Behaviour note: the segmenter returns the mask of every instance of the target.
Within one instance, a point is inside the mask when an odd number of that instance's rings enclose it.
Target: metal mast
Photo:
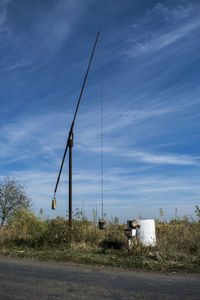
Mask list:
[[[84,79],[81,90],[76,108],[71,126],[68,136],[66,145],[64,153],[59,172],[56,184],[54,191],[54,200],[55,198],[55,197],[60,179],[61,174],[62,172],[63,166],[67,152],[68,146],[69,148],[69,230],[73,229],[72,228],[72,157],[73,137],[73,131],[76,118],[81,99],[88,75],[95,50],[96,46],[100,33],[100,31],[98,31],[96,38],[91,55],[86,73]],[[53,204],[51,209],[56,209],[54,208],[53,208]]]

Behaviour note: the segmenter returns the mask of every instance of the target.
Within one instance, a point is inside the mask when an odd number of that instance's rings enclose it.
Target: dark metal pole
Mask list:
[[[69,140],[69,229],[71,232],[72,228],[72,156],[73,140],[73,132]]]
[[[77,105],[74,116],[71,126],[67,141],[63,157],[60,168],[56,184],[54,191],[54,197],[55,195],[56,194],[61,175],[64,162],[67,152],[67,150],[69,145],[69,141],[71,137],[73,130],[75,122],[76,117],[80,103],[82,96],[83,92],[86,82],[90,67],[92,61],[96,46],[100,33],[100,31],[98,31],[94,45],[91,56],[89,62],[88,66],[84,79],[83,83],[79,97]]]

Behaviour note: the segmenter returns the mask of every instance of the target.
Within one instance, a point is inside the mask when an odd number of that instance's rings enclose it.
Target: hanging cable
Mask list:
[[[104,116],[103,97],[103,48],[102,41],[102,37],[101,35],[100,42],[100,101],[101,119],[101,206],[102,216],[102,220],[103,222],[104,214],[104,150],[103,152],[104,148]]]

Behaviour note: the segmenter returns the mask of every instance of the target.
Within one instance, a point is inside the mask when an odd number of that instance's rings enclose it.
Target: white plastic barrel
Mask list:
[[[155,224],[155,220],[153,219],[148,219],[144,220],[137,220],[137,221],[140,226],[140,227],[137,231],[137,232],[136,236],[138,241],[139,241],[145,246],[155,246],[156,244]]]

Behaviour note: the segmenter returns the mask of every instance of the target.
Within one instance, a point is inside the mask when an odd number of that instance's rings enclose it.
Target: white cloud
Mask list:
[[[120,112],[116,110],[116,118],[112,118],[112,126],[107,129],[106,134],[111,144],[104,147],[104,156],[108,158],[122,157],[125,163],[130,165],[122,168],[121,164],[116,164],[114,168],[106,165],[104,171],[104,192],[105,208],[114,215],[120,214],[121,200],[128,209],[123,214],[128,218],[128,211],[133,210],[138,214],[141,210],[144,211],[143,207],[152,201],[152,212],[164,203],[168,202],[178,206],[184,201],[191,201],[194,205],[200,191],[199,188],[198,176],[194,175],[190,176],[183,172],[180,177],[169,177],[164,170],[162,175],[147,175],[150,168],[162,165],[191,166],[199,166],[200,158],[189,155],[181,155],[170,153],[163,153],[140,150],[130,147],[124,148],[124,140],[117,141],[112,136],[112,132],[119,129],[122,125],[122,131],[133,122],[134,127],[136,121],[141,127],[141,123],[158,115],[168,114],[170,110],[156,110],[155,113],[148,111],[139,111],[127,113],[128,121],[125,122],[126,110]],[[1,136],[4,140],[1,144],[0,152],[1,158],[1,164],[10,163],[18,159],[25,160],[33,160],[35,156],[40,156],[40,161],[34,166],[26,166],[26,170],[10,171],[9,176],[14,177],[21,182],[27,185],[29,195],[32,199],[36,210],[43,208],[46,215],[64,214],[67,197],[67,179],[68,181],[67,169],[64,168],[57,194],[58,204],[58,211],[53,214],[50,209],[58,171],[65,146],[67,132],[66,127],[66,121],[70,124],[72,117],[60,112],[49,113],[45,115],[29,116],[24,116],[18,119],[16,123],[4,125],[0,130]],[[81,208],[83,201],[88,215],[92,208],[96,206],[100,209],[100,202],[101,180],[99,167],[92,164],[86,168],[82,165],[74,165],[73,174],[73,202],[74,208],[77,207]],[[99,138],[100,130],[93,124],[95,119],[98,124],[96,113],[90,113],[91,119],[88,118],[88,114],[80,114],[76,126],[75,145],[78,157],[81,153],[90,157],[89,151],[96,153],[97,157],[100,150],[100,143]],[[44,165],[43,160],[47,156],[49,161]],[[143,166],[134,163],[142,161]],[[28,151],[25,149],[29,144]],[[109,118],[107,121],[109,126]]]
[[[174,165],[191,166],[191,165],[200,167],[200,157],[193,157],[189,155],[165,154],[167,155],[160,154],[156,154],[140,151],[131,151],[127,150],[129,151],[122,151],[123,154],[122,155],[126,157],[131,157],[139,161],[148,163],[153,164],[163,164]]]
[[[135,56],[139,54],[159,51],[160,50],[182,38],[184,36],[188,34],[193,30],[198,28],[200,26],[199,21],[200,20],[195,20],[190,23],[186,24],[185,24],[179,28],[170,31],[165,33],[160,33],[160,35],[152,38],[150,40],[139,43],[136,42],[136,46],[133,46],[132,50],[130,50],[130,56]],[[133,41],[133,45],[135,43],[134,39]]]
[[[56,152],[63,150],[67,139],[66,123],[71,121],[71,118],[68,114],[60,112],[61,113],[54,113],[42,114],[33,116],[25,115],[21,115],[20,118],[16,119],[15,122],[4,124],[0,129],[0,136],[1,134],[0,143],[0,158],[7,159],[2,161],[2,164],[10,164],[11,162],[30,159],[31,160],[39,156],[51,158],[51,165],[57,161],[58,156]]]
[[[142,137],[143,141],[148,140],[150,136],[156,135],[158,136],[163,134],[162,128],[159,129],[160,118],[166,118],[167,124],[169,115],[178,111],[182,108],[180,103],[176,106],[169,106],[162,109],[158,108],[146,109],[138,110],[110,108],[107,112],[104,117],[104,155],[122,156],[128,160],[157,165],[166,164],[171,165],[194,166],[199,166],[200,163],[199,158],[192,155],[184,155],[171,152],[158,151],[154,145],[155,151],[145,149],[144,151],[140,143]],[[8,158],[2,162],[4,164],[19,160],[39,158],[40,156],[51,159],[51,164],[58,163],[63,153],[72,119],[72,115],[59,112],[47,112],[46,114],[34,115],[21,115],[15,122],[4,124],[0,131],[1,138],[0,139],[1,146],[0,151],[0,158]],[[100,153],[100,136],[101,132],[100,123],[100,117],[97,110],[95,111],[90,111],[84,114],[80,113],[76,124],[75,133],[75,145],[78,152],[83,153],[92,152],[96,154]],[[126,129],[126,135],[122,134]],[[185,107],[185,102],[181,104]],[[112,114],[108,113],[111,109]]]
[[[40,66],[43,64],[56,53],[60,50],[68,38],[73,29],[73,25],[81,16],[87,8],[89,0],[79,1],[66,1],[64,0],[58,1],[49,7],[47,4],[45,9],[41,9],[40,14],[34,15],[34,2],[30,4],[30,11],[25,11],[26,17],[21,14],[20,18],[27,18],[27,15],[29,16],[29,23],[27,27],[27,32],[25,35],[23,29],[22,31],[18,25],[19,18],[18,20],[16,10],[14,16],[12,9],[10,12],[13,18],[12,23],[7,21],[8,3],[11,1],[5,1],[1,0],[0,25],[0,33],[4,30],[9,30],[9,34],[5,35],[2,41],[5,48],[7,45],[7,52],[4,58],[1,62],[1,71],[9,71],[20,67],[32,66],[33,69]]]
[[[10,66],[3,69],[0,70],[2,71],[7,71],[12,70],[18,68],[22,68],[28,66],[32,64],[32,61],[27,61],[25,62],[15,63],[14,65],[10,65]]]
[[[104,148],[104,154],[107,155],[112,155],[126,158],[136,162],[140,162],[145,163],[156,165],[167,165],[188,166],[193,166],[200,167],[200,157],[195,157],[191,155],[174,154],[172,153],[164,154],[154,153],[146,151],[140,150],[131,150],[131,147],[124,148],[124,147],[123,143],[120,147],[119,143],[115,148],[114,143],[115,145],[114,141],[112,141],[112,146]],[[94,147],[94,148],[88,147],[89,151],[93,151],[97,153],[100,153],[100,147],[99,149]],[[86,148],[84,147],[84,151],[86,151]]]
[[[159,207],[175,207],[182,209],[182,214],[188,214],[198,199],[200,191],[199,182],[199,178],[196,174],[173,176],[170,177],[164,174],[156,175],[148,175],[143,173],[122,175],[120,170],[110,168],[106,170],[104,178],[104,203],[105,211],[113,215],[123,216],[123,214],[127,217],[132,214],[137,215],[141,212],[145,214],[147,206],[150,216],[154,218]],[[15,178],[27,186],[27,191],[29,195],[34,203],[34,207],[37,211],[43,207],[45,215],[65,215],[65,208],[67,208],[68,191],[67,178],[67,174],[63,174],[57,193],[58,208],[57,212],[51,213],[51,200],[53,196],[53,192],[57,176],[56,172],[43,171],[31,169],[26,171],[16,171],[11,173],[10,176]],[[95,170],[85,170],[80,167],[73,171],[73,210],[77,207],[81,208],[84,201],[85,209],[88,216],[92,209],[97,206],[100,212],[101,200],[101,183],[100,174]],[[191,209],[189,210],[184,210],[183,203],[190,203]],[[173,213],[171,210],[170,216]]]
[[[187,37],[192,31],[197,29],[200,27],[199,18],[199,11],[200,5],[195,5],[189,4],[181,6],[175,5],[170,9],[163,4],[158,4],[155,8],[147,13],[141,21],[141,19],[137,21],[133,24],[133,36],[131,41],[132,45],[127,52],[129,57],[134,57],[141,54],[156,52],[174,43],[184,37]]]
[[[169,126],[169,131],[173,129],[168,125],[170,117],[177,119],[176,114],[181,111],[184,115],[184,124],[191,114],[187,115],[189,106],[194,104],[194,102],[183,101],[182,103],[174,103],[162,109],[132,110],[118,109],[109,108],[108,112],[112,111],[112,114],[108,113],[104,118],[104,154],[127,158],[127,162],[131,159],[132,164],[134,161],[156,165],[193,166],[200,167],[200,157],[192,156],[194,155],[173,153],[173,149],[169,152],[156,150],[156,146],[163,148],[159,143],[153,145],[155,149],[154,151],[147,149],[151,147],[151,141],[149,146],[145,144],[146,145],[142,147],[140,143],[141,139],[149,141],[148,140],[150,136],[161,136],[167,131],[166,124]],[[78,145],[78,149],[85,152],[87,151],[96,153],[100,153],[100,119],[98,122],[98,117],[95,112],[86,114],[80,116],[81,129],[79,125],[78,133],[76,135]],[[160,118],[162,118],[162,127],[160,124]],[[122,134],[126,130],[126,135]],[[171,143],[176,141],[172,140]]]
[[[130,126],[140,126],[149,120],[166,115],[172,113],[176,110],[174,107],[159,108],[143,109],[134,109],[128,108],[124,109],[115,107],[113,105],[106,108],[104,114],[104,135],[105,139],[109,139],[109,135],[118,132],[122,131]],[[78,129],[78,133],[79,147],[82,148],[89,142],[90,147],[95,151],[99,151],[98,148],[100,136],[100,116],[98,110],[86,113],[79,116],[79,124],[81,124]],[[112,150],[112,146],[105,145],[105,149]],[[112,114],[109,112],[112,111]]]

